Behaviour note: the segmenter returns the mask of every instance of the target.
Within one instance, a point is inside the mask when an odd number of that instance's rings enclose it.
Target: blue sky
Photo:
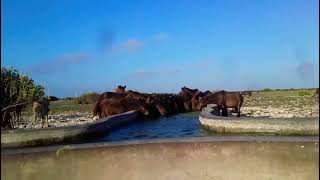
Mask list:
[[[182,86],[204,90],[224,89],[229,90],[272,88],[290,88],[319,87],[319,5],[317,0],[175,0],[170,1],[142,0],[119,1],[59,0],[52,1],[32,0],[28,1],[18,0],[2,0],[1,5],[1,52],[2,66],[11,66],[31,76],[36,82],[49,87],[51,95],[62,97],[75,95],[90,91],[111,91],[118,85],[126,85],[128,89],[146,92],[179,92]]]

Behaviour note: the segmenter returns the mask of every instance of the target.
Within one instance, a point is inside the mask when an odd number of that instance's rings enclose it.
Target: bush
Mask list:
[[[38,100],[44,96],[44,87],[34,84],[34,81],[25,74],[21,74],[15,69],[11,67],[7,69],[2,67],[1,68],[1,90],[0,94],[1,98],[1,106],[0,104],[1,112],[1,128],[14,128],[9,123],[13,124],[12,116],[7,115],[14,112],[17,104],[22,104],[22,109],[26,108],[28,104],[32,104],[33,101]]]
[[[263,92],[268,92],[273,91],[273,90],[269,88],[266,88],[261,91]]]
[[[75,99],[76,103],[79,104],[93,104],[95,102],[98,95],[98,94],[94,92],[92,93],[86,93]]]
[[[48,99],[50,101],[58,101],[60,99],[54,96],[49,96]]]
[[[306,91],[299,91],[298,94],[300,96],[310,96],[311,95],[310,92]]]
[[[61,100],[74,100],[76,98],[72,97],[66,97]]]

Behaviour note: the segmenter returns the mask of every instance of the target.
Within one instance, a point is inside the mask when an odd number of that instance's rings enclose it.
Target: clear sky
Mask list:
[[[36,0],[1,0],[1,52],[2,66],[12,66],[22,72],[29,74],[36,82],[49,87],[50,95],[61,97],[78,95],[90,91],[111,91],[118,85],[126,85],[128,89],[146,92],[179,92],[182,86],[204,90],[214,90],[218,89],[233,90],[271,88],[296,88],[319,87],[319,7],[318,0],[163,0],[113,0],[56,0],[52,1]]]

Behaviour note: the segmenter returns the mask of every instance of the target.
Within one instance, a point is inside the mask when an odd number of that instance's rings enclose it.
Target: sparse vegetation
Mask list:
[[[300,96],[310,96],[311,94],[307,91],[299,91],[298,94]]]
[[[263,92],[268,92],[273,91],[273,90],[269,88],[266,88],[261,91]]]
[[[74,100],[76,98],[72,97],[66,97],[61,100]]]
[[[86,93],[75,99],[76,103],[79,104],[92,104],[94,103],[96,99],[98,94],[94,92],[92,93]]]

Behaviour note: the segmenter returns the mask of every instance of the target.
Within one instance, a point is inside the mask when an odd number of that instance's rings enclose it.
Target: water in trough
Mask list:
[[[209,135],[207,131],[201,128],[199,120],[199,112],[194,112],[192,113],[188,113],[165,117],[161,117],[156,119],[148,120],[140,120],[136,122],[118,129],[100,139],[95,140],[97,141],[109,141],[130,140],[162,138],[167,138],[190,137],[200,137]]]

